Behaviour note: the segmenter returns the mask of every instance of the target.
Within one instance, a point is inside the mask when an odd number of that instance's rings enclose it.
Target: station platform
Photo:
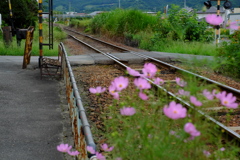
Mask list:
[[[41,80],[39,69],[35,69],[31,67],[27,69],[22,69],[23,57],[7,56],[0,56],[0,131],[1,136],[0,141],[0,160],[64,160],[63,154],[57,151],[56,146],[60,144],[61,140],[61,135],[63,131],[62,119],[60,107],[60,102],[58,92],[58,81],[54,80],[44,79]],[[37,62],[31,61],[32,65],[37,65]]]

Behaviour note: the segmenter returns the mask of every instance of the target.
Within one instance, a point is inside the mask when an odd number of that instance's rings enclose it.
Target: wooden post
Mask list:
[[[7,47],[11,44],[12,40],[11,26],[6,26],[2,28],[3,32],[3,37],[5,46]]]
[[[34,28],[33,26],[30,26],[27,31],[25,46],[23,61],[22,69],[28,68],[27,67],[27,66],[30,62],[32,47],[33,40]]]

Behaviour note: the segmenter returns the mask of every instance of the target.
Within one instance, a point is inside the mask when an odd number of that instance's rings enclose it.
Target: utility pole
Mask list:
[[[10,18],[11,24],[11,28],[12,36],[14,36],[16,32],[15,33],[15,29],[13,21],[13,16],[12,9],[11,2],[12,1],[8,0],[9,6]]]
[[[69,12],[71,12],[71,4],[70,0],[69,1]]]
[[[220,36],[220,25],[215,26],[217,27],[216,30],[216,44],[220,43],[219,42]],[[220,16],[220,0],[218,0],[217,3],[217,16]]]
[[[224,2],[223,6],[226,10],[231,8],[232,5],[230,1],[228,0],[209,0],[206,2],[204,2],[204,4],[207,8],[207,9],[211,8],[212,4],[211,5],[211,1],[217,1],[217,16],[220,16],[220,1],[225,1],[225,4]],[[220,39],[220,25],[217,25],[216,28],[216,33],[215,31],[216,35],[215,37],[216,43],[217,44],[218,44]],[[225,21],[224,23],[226,23]],[[226,15],[226,12],[225,13]],[[225,20],[226,22],[226,19]]]
[[[184,0],[184,8],[188,7],[186,5],[186,0]]]
[[[120,5],[121,1],[122,0],[119,0],[119,8],[121,8],[121,3]]]

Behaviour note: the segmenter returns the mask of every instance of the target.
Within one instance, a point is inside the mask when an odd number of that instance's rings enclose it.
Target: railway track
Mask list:
[[[65,28],[65,30],[71,32],[71,34],[67,34],[71,37],[77,41],[83,44],[89,48],[93,50],[98,53],[119,53],[128,52],[130,51],[126,49],[106,42],[95,38],[90,36],[73,30],[68,28]],[[97,42],[99,43],[96,43]]]
[[[162,61],[147,55],[133,51],[105,42],[84,34],[75,31],[70,29],[66,29],[68,32],[70,37],[96,52],[101,54],[109,58],[115,62],[120,68],[124,69],[131,68],[137,71],[141,71],[141,68],[143,68],[143,64],[128,64],[127,60],[121,58],[121,53],[129,54],[129,58],[130,57],[134,56],[142,59],[145,64],[150,62],[156,65],[161,71],[163,73],[161,78],[170,83],[175,85],[171,85],[171,89],[167,87],[163,85],[156,85],[152,79],[144,78],[148,81],[154,86],[159,89],[165,92],[183,104],[187,107],[197,111],[198,113],[217,125],[223,130],[238,140],[240,140],[240,126],[227,126],[227,124],[223,124],[218,117],[220,115],[225,115],[240,116],[240,112],[238,108],[234,110],[225,108],[220,105],[210,107],[202,109],[199,109],[191,104],[188,100],[182,98],[177,94],[177,90],[172,89],[172,88],[176,87],[176,83],[171,83],[174,82],[176,77],[181,77],[180,73],[189,76],[194,77],[199,80],[198,84],[202,83],[206,85],[209,84],[213,85],[221,91],[225,91],[228,93],[232,93],[237,99],[238,104],[240,100],[240,90],[234,88],[223,84],[200,75],[191,72]],[[115,54],[114,55],[111,53],[118,53],[117,55]],[[74,35],[70,34],[71,31]]]

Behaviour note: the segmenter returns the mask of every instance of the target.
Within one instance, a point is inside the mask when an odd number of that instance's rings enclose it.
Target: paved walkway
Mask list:
[[[62,160],[64,155],[56,150],[56,146],[61,142],[61,136],[63,128],[61,123],[62,120],[61,111],[59,107],[60,101],[58,94],[58,88],[59,82],[54,80],[42,79],[41,81],[39,69],[34,69],[33,66],[37,66],[38,57],[33,57],[31,60],[32,67],[28,67],[31,69],[21,69],[22,65],[23,57],[0,56],[0,132],[1,136],[0,141],[0,160]]]

